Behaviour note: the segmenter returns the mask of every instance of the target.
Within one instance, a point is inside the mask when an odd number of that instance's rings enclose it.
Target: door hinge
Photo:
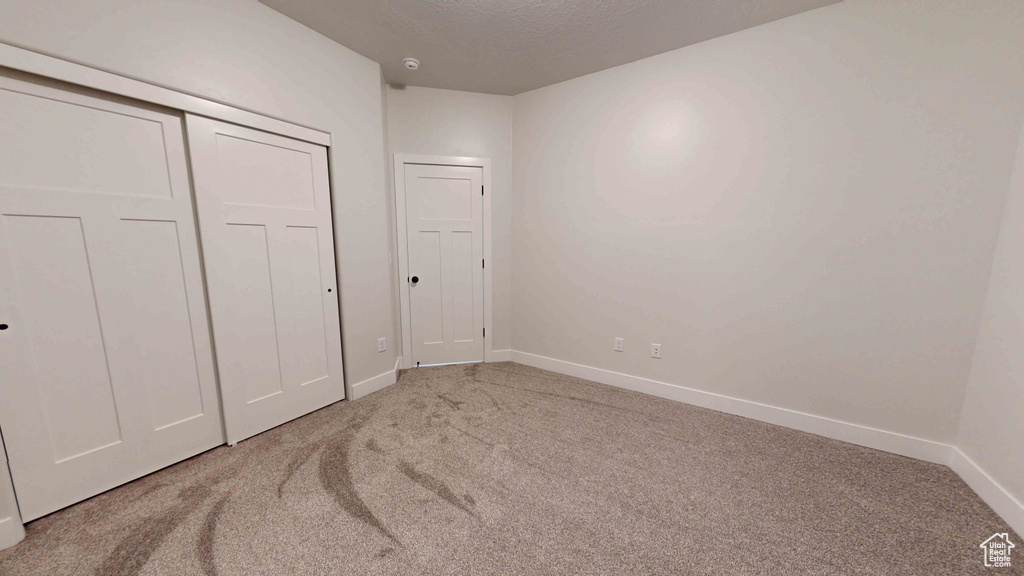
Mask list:
[[[486,259],[482,260],[482,268],[483,268],[487,267],[485,265],[485,260]]]
[[[481,194],[483,197],[484,193],[484,187],[482,184],[481,189]]]
[[[483,328],[483,336],[485,339],[486,335],[486,328]]]

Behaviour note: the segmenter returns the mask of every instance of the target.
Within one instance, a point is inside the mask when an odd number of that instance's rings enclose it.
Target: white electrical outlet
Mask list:
[[[614,341],[614,350],[620,352],[622,352],[624,348],[623,343],[623,338],[615,338]]]
[[[651,343],[651,358],[661,359],[661,345],[656,343]]]
[[[383,337],[378,339],[378,352],[382,352],[386,351],[387,348],[386,343],[386,338],[383,338]]]

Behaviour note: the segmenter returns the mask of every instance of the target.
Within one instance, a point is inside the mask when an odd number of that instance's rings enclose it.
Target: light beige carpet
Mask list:
[[[397,385],[355,402],[341,402],[237,445],[214,450],[30,524],[26,541],[0,554],[0,575],[141,574],[257,575],[262,574],[879,574],[999,574],[982,566],[980,543],[994,532],[1009,528],[948,468],[514,364],[502,363],[422,369],[404,372]],[[1023,554],[1013,570],[1024,568]]]

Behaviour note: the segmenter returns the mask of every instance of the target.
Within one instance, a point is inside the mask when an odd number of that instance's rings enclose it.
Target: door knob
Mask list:
[[[7,330],[9,326],[5,323],[1,324],[0,325],[0,330]]]
[[[412,276],[411,281],[412,284],[417,284],[419,280],[418,276]]]

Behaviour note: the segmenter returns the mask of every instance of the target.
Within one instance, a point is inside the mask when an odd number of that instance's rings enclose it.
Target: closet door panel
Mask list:
[[[224,438],[216,386],[181,116],[171,111],[14,72],[0,72],[0,279],[0,322],[9,326],[0,333],[0,420],[23,520],[28,521],[218,445]]]
[[[326,148],[320,146],[187,114],[187,128],[207,274],[228,441],[234,443],[344,398],[344,391],[329,185]]]

